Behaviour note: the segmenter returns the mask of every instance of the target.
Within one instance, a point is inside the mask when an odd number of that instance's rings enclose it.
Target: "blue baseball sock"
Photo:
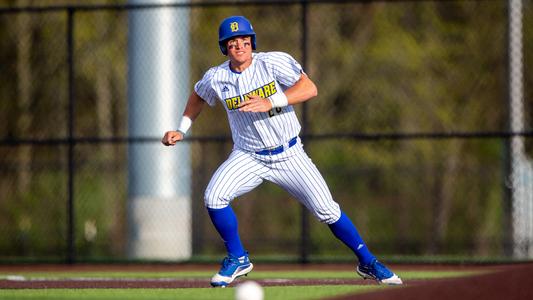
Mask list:
[[[375,257],[371,253],[365,244],[362,238],[359,234],[356,228],[348,216],[341,212],[341,216],[337,222],[328,225],[334,235],[351,249],[359,259],[360,264],[369,265]]]
[[[236,257],[240,257],[245,255],[245,251],[240,239],[238,232],[238,222],[235,214],[230,205],[226,207],[221,209],[215,209],[207,208],[210,217],[213,224],[223,240],[228,253]]]

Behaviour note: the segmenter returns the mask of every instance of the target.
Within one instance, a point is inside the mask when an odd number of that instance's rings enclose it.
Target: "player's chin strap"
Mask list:
[[[185,135],[190,128],[192,124],[192,120],[187,116],[183,116],[177,130],[178,131]]]
[[[280,91],[279,93],[276,93],[272,95],[268,98],[270,101],[272,105],[272,108],[275,108],[284,107],[288,105],[288,100],[286,96],[283,92]]]

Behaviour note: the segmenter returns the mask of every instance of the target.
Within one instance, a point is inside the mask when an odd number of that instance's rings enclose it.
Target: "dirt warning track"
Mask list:
[[[401,288],[381,289],[375,292],[331,298],[331,300],[346,300],[350,299],[367,300],[403,299],[418,300],[458,300],[469,299],[492,300],[520,300],[533,299],[533,276],[531,276],[533,269],[533,264],[522,264],[503,268],[488,273],[457,278],[432,280],[417,284],[410,284]]]

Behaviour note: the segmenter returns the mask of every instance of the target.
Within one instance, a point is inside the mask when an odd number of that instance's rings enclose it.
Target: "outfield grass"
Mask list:
[[[234,288],[223,289],[206,287],[206,288],[160,289],[54,289],[0,290],[0,299],[34,299],[43,300],[54,299],[99,300],[108,299],[112,300],[133,299],[156,299],[219,300],[227,300],[234,299]],[[23,276],[28,279],[95,278],[194,278],[210,278],[211,272],[200,271],[186,272],[52,272],[36,272],[0,273],[0,278],[4,279],[9,275]],[[375,285],[363,285],[359,286],[343,285],[326,285],[322,286],[287,286],[265,287],[265,300],[281,299],[285,300],[308,299],[316,299],[358,292],[366,292],[373,289],[392,288]],[[324,271],[270,271],[254,272],[246,279],[298,279],[337,278],[341,279],[356,278],[355,272],[345,271]],[[471,271],[454,272],[450,271],[405,271],[400,274],[404,280],[444,278],[465,276],[475,274]]]
[[[222,289],[220,288],[187,288],[185,289],[85,289],[81,290],[73,289],[53,289],[31,290],[0,290],[0,299],[28,299],[51,300],[74,299],[79,300],[128,299],[134,300],[169,299],[175,300],[177,299],[198,300],[229,300],[234,299],[234,295],[235,289],[231,288]],[[265,299],[284,299],[288,300],[307,299],[319,299],[326,297],[358,292],[362,292],[382,287],[376,286],[291,286],[287,287],[265,287]]]

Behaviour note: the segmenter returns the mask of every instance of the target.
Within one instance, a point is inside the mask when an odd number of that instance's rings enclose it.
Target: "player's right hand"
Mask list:
[[[183,135],[181,132],[177,131],[170,131],[166,132],[161,141],[166,146],[172,146],[176,144],[177,142],[182,140],[183,139]]]

